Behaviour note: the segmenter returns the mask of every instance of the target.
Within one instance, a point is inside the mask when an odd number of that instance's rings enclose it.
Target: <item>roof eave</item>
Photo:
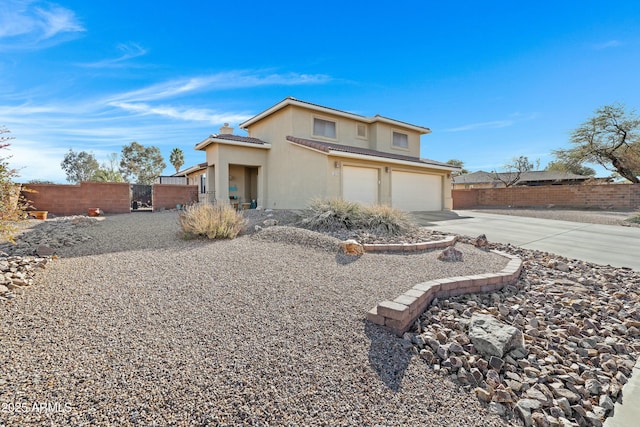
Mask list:
[[[313,104],[297,100],[293,98],[287,98],[259,114],[239,124],[240,129],[246,129],[253,124],[263,119],[287,106],[291,105],[316,111],[323,113],[342,117],[370,124],[377,122],[381,122],[404,128],[413,130],[422,134],[427,134],[432,133],[430,129],[425,127],[419,126],[380,116],[368,117],[355,114]]]
[[[195,146],[195,150],[203,150],[207,147],[212,144],[221,144],[235,146],[264,149],[271,149],[271,144],[267,143],[261,144],[257,144],[245,142],[228,140],[210,137]]]

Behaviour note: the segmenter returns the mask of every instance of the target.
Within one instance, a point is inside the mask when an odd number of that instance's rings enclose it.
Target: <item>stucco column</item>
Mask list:
[[[258,166],[257,187],[257,197],[256,201],[257,205],[261,207],[266,208],[265,204],[267,199],[265,194],[266,188],[264,177],[265,177],[265,166]]]
[[[217,203],[229,203],[229,164],[226,162],[219,162],[216,166],[215,188]]]
[[[450,173],[443,177],[443,209],[448,210],[453,210],[452,185],[452,179]]]
[[[213,203],[215,202],[214,198],[218,196],[214,193],[215,189],[215,165],[209,165],[206,170],[206,181],[205,183],[206,187],[205,192],[206,190],[205,203]]]

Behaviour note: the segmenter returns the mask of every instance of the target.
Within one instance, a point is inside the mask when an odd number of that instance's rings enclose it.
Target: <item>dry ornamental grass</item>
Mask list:
[[[243,230],[245,223],[242,213],[235,211],[232,206],[225,204],[194,204],[186,207],[179,217],[179,221],[185,237],[205,237],[209,239],[233,239]]]

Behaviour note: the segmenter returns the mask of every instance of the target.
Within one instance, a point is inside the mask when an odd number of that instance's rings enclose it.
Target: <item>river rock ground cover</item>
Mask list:
[[[336,255],[336,238],[289,227],[270,227],[258,233],[254,226],[276,218],[281,225],[295,221],[295,212],[252,212],[252,234],[229,242],[181,241],[174,213],[119,215],[97,223],[75,219],[76,238],[57,238],[60,257],[37,274],[33,288],[15,288],[19,295],[3,307],[2,361],[10,373],[0,385],[0,400],[9,411],[0,414],[7,425],[50,423],[120,425],[150,424],[197,425],[241,424],[414,425],[496,425],[530,423],[541,425],[597,425],[609,413],[637,355],[638,276],[635,272],[568,260],[558,256],[501,245],[499,249],[518,254],[525,260],[525,272],[517,285],[495,294],[458,297],[436,302],[403,341],[362,320],[367,309],[384,299],[393,299],[413,284],[431,278],[500,270],[505,261],[461,243],[464,263],[437,262],[435,252],[411,256],[366,254],[357,259]],[[465,339],[469,317],[481,311],[523,329],[529,354],[489,358],[474,352]],[[60,411],[15,411],[34,403],[52,403]],[[60,218],[57,229],[75,229]]]

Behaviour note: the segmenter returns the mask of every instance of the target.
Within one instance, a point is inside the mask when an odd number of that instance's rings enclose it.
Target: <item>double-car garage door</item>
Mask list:
[[[442,177],[438,175],[431,175],[396,171],[392,171],[391,182],[391,198],[393,207],[406,211],[437,211],[442,209]]]
[[[391,171],[391,202],[392,206],[405,211],[436,211],[442,209],[442,176],[398,171]],[[380,169],[363,167],[343,166],[343,199],[368,204],[379,203],[379,178]]]

